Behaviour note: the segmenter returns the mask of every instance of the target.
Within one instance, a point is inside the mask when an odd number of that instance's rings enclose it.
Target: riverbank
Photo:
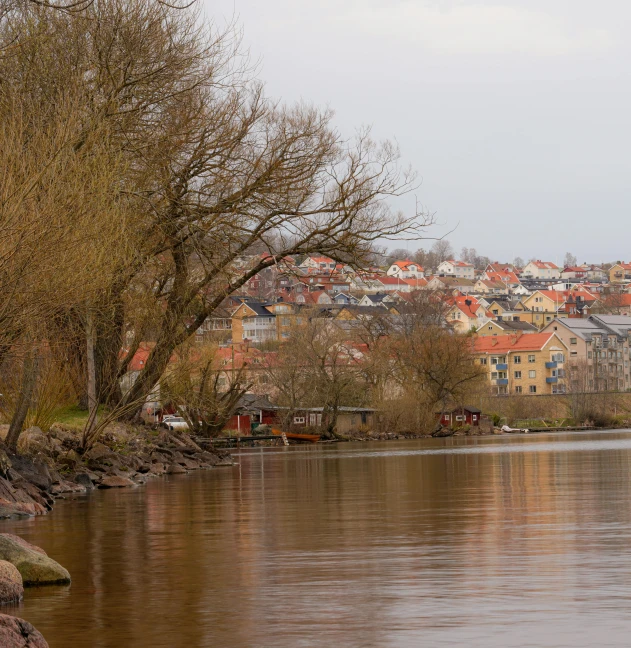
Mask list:
[[[203,449],[187,435],[178,435],[166,430],[156,430],[140,426],[120,425],[112,426],[87,453],[81,454],[79,435],[74,431],[55,424],[47,434],[36,428],[27,429],[20,438],[19,453],[12,453],[0,444],[0,519],[42,515],[52,510],[55,500],[72,495],[84,494],[98,488],[132,488],[163,475],[183,474],[193,471],[233,464],[229,454],[213,448]]]
[[[194,471],[234,465],[231,456],[226,449],[214,447],[211,441],[191,439],[189,435],[141,426],[117,424],[111,426],[89,452],[80,453],[80,437],[78,431],[61,424],[54,424],[47,434],[37,428],[26,429],[20,440],[19,453],[11,453],[0,443],[0,519],[27,517],[45,514],[52,510],[56,500],[87,493],[95,489],[138,487],[151,479],[165,475],[184,474]],[[339,437],[324,443],[384,441],[400,441],[432,438],[489,436],[511,434],[491,425],[485,426],[466,426],[456,429],[440,427],[430,435],[409,433],[363,432]],[[597,428],[566,427],[531,429],[530,432],[562,432]],[[262,446],[273,442],[261,441]]]

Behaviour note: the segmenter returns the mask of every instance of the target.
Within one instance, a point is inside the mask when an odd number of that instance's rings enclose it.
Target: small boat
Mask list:
[[[502,432],[509,433],[525,433],[525,434],[529,433],[529,429],[525,428],[512,428],[506,425],[503,425],[501,429]]]
[[[285,432],[285,437],[289,440],[303,441],[306,442],[315,443],[319,441],[322,435],[316,434],[305,434],[289,432]],[[283,433],[280,429],[272,428],[273,435],[282,436]]]

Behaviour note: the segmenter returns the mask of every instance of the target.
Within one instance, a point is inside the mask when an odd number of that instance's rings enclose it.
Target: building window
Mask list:
[[[517,379],[521,379],[522,375],[522,372],[520,371],[515,371],[514,374],[514,378]]]
[[[480,358],[480,364],[483,365],[487,365],[487,358]]]
[[[573,337],[571,338],[570,339],[570,344],[572,345],[576,345],[577,343],[577,338]]]
[[[514,356],[513,359],[514,364],[520,364],[521,362],[521,356]]]
[[[532,378],[536,378],[536,370],[530,370],[529,373],[529,378],[534,379]]]
[[[456,415],[455,419],[457,420],[455,421],[466,421],[465,416],[461,415]]]
[[[532,394],[536,393],[537,389],[535,385],[530,385],[529,388],[529,392]]]
[[[491,360],[491,364],[494,365],[498,364],[499,360],[499,358],[497,357],[492,357]]]
[[[534,354],[530,354],[529,356],[528,354],[528,362],[531,363],[535,363],[536,361],[536,357]]]
[[[305,417],[294,417],[293,421],[295,425],[296,424],[301,424],[305,423]]]
[[[516,386],[515,389],[515,393],[520,394],[522,393],[522,386]]]

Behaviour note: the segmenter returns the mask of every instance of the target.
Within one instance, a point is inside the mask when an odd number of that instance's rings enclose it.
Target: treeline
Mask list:
[[[7,442],[14,447],[25,422],[49,420],[59,399],[74,399],[91,411],[81,447],[88,448],[112,418],[132,417],[163,376],[172,356],[228,295],[280,257],[317,253],[358,266],[371,259],[375,240],[419,237],[432,220],[428,214],[394,212],[392,199],[416,188],[416,174],[400,165],[398,148],[390,142],[376,142],[365,128],[348,140],[334,129],[331,112],[304,103],[286,106],[268,98],[240,42],[238,27],[208,24],[195,5],[180,8],[151,0],[96,0],[63,12],[35,2],[6,5],[0,17],[0,148],[2,174],[0,178],[0,384],[4,414],[12,423]],[[120,386],[138,347],[150,340],[152,350],[125,392]],[[251,265],[244,268],[237,260],[258,253]]]

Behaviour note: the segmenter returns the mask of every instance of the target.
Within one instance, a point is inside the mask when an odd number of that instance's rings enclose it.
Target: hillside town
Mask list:
[[[461,342],[468,353],[467,361],[478,374],[477,388],[489,396],[535,396],[591,392],[619,392],[631,389],[629,362],[631,339],[631,263],[557,265],[539,258],[520,265],[494,261],[480,264],[449,258],[430,268],[410,258],[385,257],[386,262],[361,271],[324,256],[313,255],[300,258],[283,258],[249,279],[242,289],[226,298],[220,308],[196,331],[195,345],[216,344],[213,366],[220,374],[218,389],[228,389],[235,381],[235,371],[249,393],[283,402],[283,392],[273,374],[290,360],[312,368],[321,358],[329,375],[334,365],[349,365],[365,374],[366,364],[373,366],[380,340],[398,335],[402,346],[412,345],[410,323],[420,322],[420,336],[431,326]],[[314,323],[336,332],[328,351],[317,358],[298,359],[304,349],[299,337]],[[388,376],[380,400],[399,399],[406,390],[399,371],[398,379]],[[153,345],[149,342],[138,349],[130,367],[129,380],[140,370]],[[338,405],[375,405],[375,394],[361,398],[347,392]],[[458,397],[445,388],[440,410]],[[301,405],[299,396],[284,398],[284,404]],[[307,414],[293,418],[293,423],[310,423]],[[254,264],[258,259],[242,259],[243,265]],[[324,406],[329,394],[314,402]],[[397,354],[390,349],[388,363]],[[283,354],[284,346],[295,350]],[[238,427],[238,415],[231,420]]]

